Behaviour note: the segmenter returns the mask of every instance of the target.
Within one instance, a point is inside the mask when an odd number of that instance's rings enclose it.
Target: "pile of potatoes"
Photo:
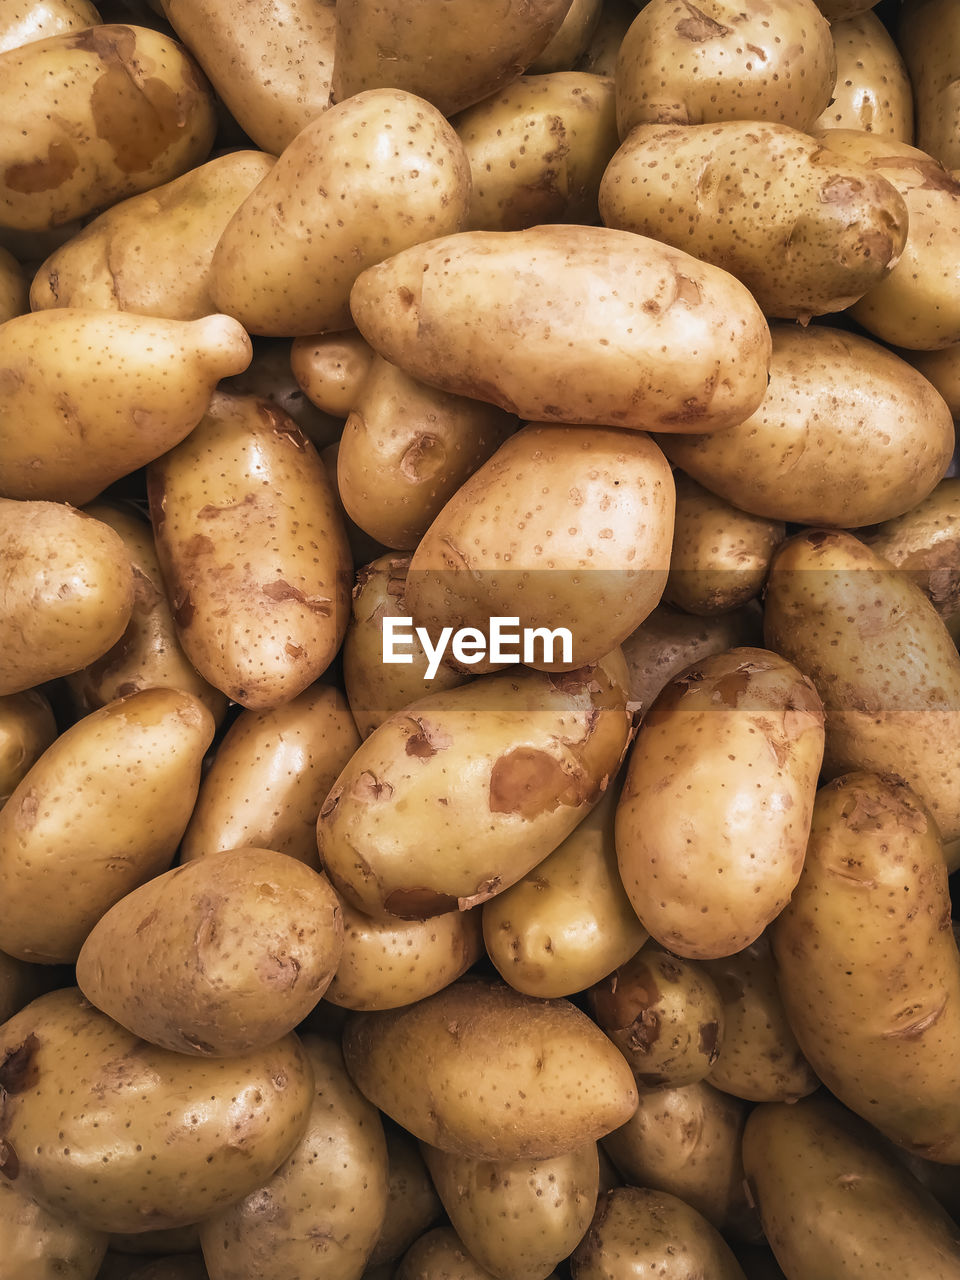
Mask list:
[[[960,9],[952,0],[472,0],[0,0],[0,1275],[24,1280],[960,1280],[960,969],[948,878],[960,861],[960,483],[953,466],[960,385]],[[516,658],[496,649],[494,618],[526,640]]]

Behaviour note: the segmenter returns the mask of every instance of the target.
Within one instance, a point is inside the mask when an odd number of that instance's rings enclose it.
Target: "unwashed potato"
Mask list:
[[[23,501],[0,498],[0,575],[4,584],[4,611],[0,626],[0,695],[20,694],[39,684],[80,669],[98,659],[120,639],[128,625],[134,605],[134,573],[129,556],[119,536],[103,523],[60,503]]]
[[[489,96],[518,77],[546,47],[560,28],[572,0],[543,0],[532,6],[524,0],[489,0],[480,9],[469,0],[421,0],[413,6],[367,0],[338,0],[332,98],[338,103],[362,91],[391,86],[421,96],[447,116]]]
[[[388,1189],[387,1202],[382,1229],[369,1259],[369,1268],[393,1263],[442,1216],[442,1206],[420,1152],[418,1142],[404,1130],[388,1121],[384,1127],[388,1157]],[[394,1274],[391,1266],[387,1280]]]
[[[721,120],[754,120],[781,123],[805,131],[829,102],[836,75],[836,59],[828,23],[813,0],[706,0],[698,7],[689,6],[686,0],[650,0],[636,17],[620,47],[616,73],[617,116],[621,139],[635,126],[644,123],[694,125]]]
[[[160,7],[178,35],[195,56],[234,119],[258,146],[278,155],[301,130],[329,106],[334,49],[335,0],[272,0],[267,6],[256,0],[235,0],[227,7],[215,0],[162,0]]]
[[[916,144],[948,169],[960,168],[960,143],[957,136],[960,113],[957,79],[960,68],[960,23],[956,7],[946,0],[910,0],[901,7],[897,32],[900,49],[914,88],[916,111]]]
[[[21,779],[57,736],[57,727],[50,704],[43,694],[33,688],[16,693],[0,695],[0,807],[4,804]]]
[[[934,387],[904,360],[867,338],[828,326],[774,325],[769,387],[760,408],[729,431],[708,435],[663,435],[657,440],[669,458],[701,484],[739,508],[769,519],[843,528],[874,524],[902,514],[927,496],[945,474],[954,450],[954,426],[948,407]]]
[[[88,1004],[74,987],[39,997],[0,1028],[0,1060],[5,1094],[2,1144],[3,1168],[16,1173],[17,1189],[37,1197],[53,1212],[81,1221],[92,1230],[127,1232],[186,1224],[209,1215],[260,1186],[293,1150],[306,1124],[313,1092],[312,1065],[294,1034],[254,1053],[228,1059],[205,1060],[148,1046]]]
[[[54,1212],[41,1205],[20,1190],[16,1181],[3,1176],[0,1180],[0,1245],[5,1273],[14,1280],[96,1280],[108,1243],[107,1234],[92,1229],[81,1222]]]
[[[273,167],[274,157],[248,149],[222,155],[161,186],[113,205],[49,256],[36,273],[30,291],[30,305],[34,311],[60,307],[78,307],[135,313],[180,320],[193,320],[217,312],[207,288],[210,263],[221,233],[238,206]]]
[[[293,374],[306,396],[320,409],[332,415],[345,419],[354,406],[375,358],[375,353],[358,331],[349,329],[341,332],[294,338],[290,353],[290,363]]]
[[[321,460],[291,418],[267,401],[217,392],[201,422],[184,442],[149,465],[147,483],[157,549],[181,644],[192,664],[211,684],[247,708],[267,709],[289,702],[323,674],[339,648],[346,627],[350,552]]]
[[[214,721],[208,710],[193,696],[170,689],[148,689],[111,703],[83,719],[61,734],[27,773],[0,812],[0,891],[5,909],[0,915],[0,949],[22,959],[43,963],[73,962],[95,922],[122,896],[169,867],[196,798],[202,760],[214,734]]]
[[[766,322],[749,292],[726,272],[647,238],[609,228],[559,224],[511,232],[464,232],[415,246],[360,274],[349,301],[356,326],[376,350],[417,378],[453,392],[492,402],[528,420],[671,431],[713,431],[739,423],[760,405],[766,385],[771,343]],[[496,325],[484,319],[495,310]]]
[[[914,142],[914,112],[913,89],[900,51],[883,24],[874,13],[868,11],[830,23],[837,59],[837,77],[831,102],[811,125],[812,129],[844,128],[862,130],[892,137],[907,143]]]
[[[88,0],[0,0],[0,53],[67,31],[80,29],[97,24],[101,21],[98,11]]]
[[[472,173],[472,195],[465,229],[509,231],[549,222],[594,223],[598,221],[597,194],[606,164],[619,146],[615,114],[614,84],[612,78],[561,69],[550,74],[526,75],[453,118],[452,122],[462,140]]]
[[[18,126],[4,130],[0,147],[0,226],[36,232],[67,222],[173,179],[206,159],[214,138],[216,123],[212,93],[190,58],[174,40],[145,27],[111,24],[65,32],[0,53],[0,116]]]
[[[17,260],[4,248],[0,245],[0,324],[29,310],[29,297],[27,280]]]
[[[515,992],[503,983],[477,979],[463,979],[427,999],[398,1010],[353,1014],[346,1024],[343,1046],[347,1070],[366,1097],[415,1136],[443,1150],[483,1160],[547,1159],[573,1150],[621,1125],[636,1108],[637,1095],[631,1072],[617,1050],[589,1018],[567,1000],[538,1001]]]
[[[414,244],[460,230],[469,207],[470,168],[458,136],[439,112],[421,98],[393,87],[358,94],[326,111],[295,136],[272,169],[227,222],[213,256],[209,289],[217,307],[240,320],[251,333],[291,337],[350,326],[349,294],[354,281],[364,269]]]
[[[251,356],[251,341],[237,321],[220,314],[189,322],[73,308],[61,308],[15,317],[0,327],[0,365],[5,371],[0,383],[0,495],[13,498],[50,500],[82,505],[98,497],[108,485],[163,454],[184,438],[200,421],[217,380],[246,368]]]

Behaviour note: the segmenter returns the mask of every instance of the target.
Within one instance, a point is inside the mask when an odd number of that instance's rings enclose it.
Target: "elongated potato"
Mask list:
[[[73,962],[89,932],[104,913],[130,890],[166,870],[173,858],[195,800],[203,756],[212,739],[215,725],[209,711],[191,695],[168,689],[148,689],[113,702],[81,720],[57,738],[26,775],[0,812],[0,892],[6,908],[0,916],[0,949],[22,959],[45,963]],[[51,913],[51,886],[56,885],[56,913]]]
[[[3,1177],[0,1181],[0,1246],[7,1274],[20,1280],[96,1280],[108,1243],[108,1236],[82,1223],[52,1212],[18,1189],[16,1182]]]
[[[459,689],[429,695],[388,719],[364,741],[339,777],[320,811],[318,835],[321,863],[340,894],[357,909],[377,918],[420,919],[478,905],[513,883],[552,851],[591,809],[619,767],[631,730],[622,687],[623,663],[617,654],[597,665],[563,677],[528,671],[484,677]]]
[[[210,683],[247,708],[269,709],[290,701],[322,675],[340,646],[347,621],[349,550],[322,463],[293,420],[265,400],[216,393],[199,427],[179,446],[156,461],[148,469],[148,490],[157,548],[181,643],[192,664]]]
[[[824,745],[823,709],[813,684],[786,660],[767,650],[742,648],[707,659],[670,681],[643,720],[632,752],[616,819],[617,855],[625,889],[644,927],[664,946],[682,956],[700,959],[728,955],[752,943],[789,900],[801,872]],[[698,804],[691,806],[692,789],[696,788]]]
[[[844,128],[861,130],[895,138],[912,145],[914,139],[914,105],[912,85],[900,51],[884,25],[874,13],[868,11],[830,23],[837,60],[837,75],[831,102],[812,125],[812,129]]]
[[[5,0],[0,6],[0,52],[20,47],[33,41],[47,38],[65,31],[71,31],[98,24],[101,20],[97,9],[87,0]]]
[[[746,289],[725,272],[647,238],[608,228],[560,225],[510,232],[466,232],[409,249],[362,273],[351,292],[351,311],[359,331],[382,355],[416,377],[449,391],[486,400],[533,421],[622,426],[661,431],[714,431],[740,422],[758,407],[765,389],[770,353],[769,331],[758,307]],[[498,324],[477,323],[495,307]]]
[[[539,1001],[516,993],[504,984],[464,978],[426,1000],[399,1010],[352,1014],[344,1031],[344,1057],[353,1080],[370,1100],[421,1140],[450,1152],[488,1160],[548,1159],[581,1146],[622,1124],[636,1108],[637,1096],[631,1072],[617,1050],[589,1018],[567,1000]]]
[[[76,988],[66,988],[37,999],[0,1028],[0,1059],[5,1097],[0,1143],[6,1177],[15,1176],[18,1189],[35,1196],[53,1211],[81,1221],[94,1230],[130,1232],[183,1225],[207,1216],[260,1186],[290,1154],[306,1125],[313,1089],[310,1061],[294,1034],[260,1051],[231,1059],[204,1060],[148,1046],[88,1004]]]
[[[0,494],[7,497],[59,501],[82,505],[97,497],[110,483],[153,460],[182,440],[200,421],[217,380],[246,368],[251,356],[250,340],[238,322],[220,314],[189,322],[64,308],[16,317],[0,327],[0,364],[5,370],[0,382]],[[29,433],[22,430],[24,420],[32,424]]]
[[[29,231],[60,225],[170,180],[205,160],[212,144],[216,125],[212,93],[190,58],[175,41],[144,27],[111,24],[64,32],[0,54],[0,111],[5,120],[17,120],[18,128],[4,131],[0,154],[0,226]],[[58,109],[49,110],[55,97]]]

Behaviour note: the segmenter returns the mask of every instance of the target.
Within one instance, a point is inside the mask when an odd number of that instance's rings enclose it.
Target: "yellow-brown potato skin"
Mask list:
[[[87,0],[0,0],[0,53],[38,40],[100,23],[101,19],[97,9]]]
[[[0,1246],[7,1274],[20,1280],[95,1280],[108,1245],[107,1235],[71,1218],[52,1212],[18,1189],[17,1182],[2,1178],[0,1182]]]
[[[590,1019],[567,1000],[539,1001],[516,993],[503,983],[465,978],[424,1001],[396,1011],[352,1014],[344,1031],[344,1054],[347,1068],[358,1087],[376,1105],[420,1139],[447,1151],[486,1160],[545,1159],[573,1150],[621,1125],[636,1108],[637,1096],[631,1072],[616,1049]]]
[[[490,401],[527,420],[670,431],[715,431],[744,420],[763,400],[770,355],[770,332],[752,295],[728,273],[651,239],[609,228],[559,224],[511,232],[465,232],[411,248],[362,273],[350,293],[354,324],[382,355],[416,377],[450,391]],[[496,325],[480,319],[495,313]]]
[[[595,34],[604,9],[603,0],[573,0],[560,27],[549,43],[527,68],[528,72],[535,74],[561,72],[573,68],[586,51]]]
[[[293,340],[290,352],[291,370],[304,393],[315,406],[332,415],[345,419],[353,408],[376,355],[363,337],[353,328],[341,332],[298,337]]]
[[[0,246],[0,325],[18,315],[24,314],[30,309],[28,283],[25,275],[16,259],[4,248]]]
[[[814,686],[797,668],[770,650],[742,648],[707,659],[671,680],[644,718],[628,762],[626,779],[616,818],[617,855],[625,889],[643,925],[662,946],[684,957],[704,959],[731,954],[750,944],[786,904],[800,875],[824,746],[823,709]]]
[[[957,75],[960,64],[960,23],[955,6],[943,0],[910,0],[900,10],[897,34],[898,43],[914,89],[916,112],[916,145],[948,169],[960,168],[960,145],[957,138],[957,130],[960,123],[960,100],[957,89]]]
[[[5,1094],[0,1140],[7,1176],[15,1168],[18,1188],[41,1199],[49,1208],[101,1231],[129,1232],[184,1225],[207,1216],[258,1187],[290,1154],[306,1124],[313,1090],[312,1066],[294,1034],[262,1050],[232,1059],[204,1060],[148,1046],[88,1004],[77,988],[67,988],[39,998],[0,1028],[0,1048]]]
[[[148,471],[148,494],[158,553],[181,643],[192,664],[211,684],[247,708],[268,709],[289,702],[322,675],[339,648],[346,625],[350,566],[349,548],[323,466],[316,451],[289,416],[263,399],[215,394],[199,427],[179,446],[152,464]]]
[[[442,1214],[442,1207],[422,1157],[417,1140],[398,1126],[389,1125],[385,1130],[388,1158],[388,1199],[382,1230],[369,1259],[369,1268],[394,1263]]]
[[[435,1228],[421,1236],[411,1245],[393,1276],[393,1280],[498,1280],[493,1275],[472,1258],[452,1227],[444,1226]],[[546,1280],[558,1280],[555,1272]]]
[[[6,801],[20,780],[57,736],[57,726],[50,704],[45,696],[35,689],[30,689],[17,693],[0,696],[0,807]]]
[[[850,128],[887,136],[912,144],[914,140],[914,106],[912,86],[901,54],[886,28],[875,14],[868,11],[830,23],[837,59],[837,76],[831,102],[811,125],[811,129]]]

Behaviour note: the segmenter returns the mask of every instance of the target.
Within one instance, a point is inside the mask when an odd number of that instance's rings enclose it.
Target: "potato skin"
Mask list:
[[[28,283],[27,278],[15,257],[0,245],[0,324],[19,315],[26,313],[30,309]]]
[[[631,754],[616,820],[617,855],[624,887],[644,927],[665,947],[681,956],[703,959],[732,954],[753,942],[789,899],[801,871],[824,744],[823,709],[813,684],[787,661],[769,650],[742,648],[707,659],[670,681],[644,719]],[[691,788],[696,790],[697,806],[690,805]]]
[[[290,701],[322,675],[340,646],[346,625],[350,564],[349,549],[322,463],[315,450],[289,416],[265,400],[216,393],[199,427],[179,446],[154,462],[148,470],[148,493],[158,552],[182,646],[195,667],[210,683],[247,708],[268,709]]]
[[[0,52],[20,47],[35,40],[45,39],[53,35],[94,25],[102,22],[99,13],[89,0],[12,0],[12,3],[5,3],[0,14]]]
[[[299,1040],[293,1034],[263,1050],[233,1059],[203,1060],[148,1046],[89,1005],[75,987],[42,995],[0,1028],[0,1061],[6,1095],[0,1133],[7,1177],[15,1168],[18,1188],[41,1199],[51,1210],[79,1220],[95,1230],[129,1232],[184,1225],[203,1218],[259,1186],[290,1154],[306,1123],[312,1092],[312,1069]]]
[[[899,49],[883,24],[875,14],[869,11],[831,22],[831,32],[837,58],[837,76],[831,102],[812,125],[810,129],[850,128],[892,137],[910,144],[914,142],[914,101],[912,84]]]
[[[955,7],[943,0],[909,0],[899,14],[897,39],[915,94],[916,116],[916,145],[948,169],[960,168],[960,150],[956,134],[960,114],[956,84],[957,69],[960,58],[960,25]]]
[[[7,1273],[18,1280],[96,1280],[108,1243],[107,1235],[47,1209],[19,1190],[16,1183],[3,1178],[0,1182],[0,1247]]]
[[[0,696],[0,808],[4,804],[20,780],[57,736],[57,727],[51,706],[46,697],[34,688],[22,692]]]
[[[393,1280],[498,1280],[469,1255],[453,1228],[445,1226],[435,1228],[419,1237],[408,1249],[393,1276]],[[546,1280],[557,1280],[555,1272]]]
[[[346,1066],[358,1087],[376,1105],[421,1140],[449,1152],[483,1160],[547,1159],[573,1150],[622,1124],[636,1107],[637,1095],[631,1072],[616,1049],[590,1019],[567,1000],[542,1001],[523,996],[502,983],[468,977],[415,1004],[398,1010],[352,1014],[346,1024],[343,1043]]]
[[[411,248],[360,274],[350,296],[354,321],[371,346],[410,374],[443,389],[489,401],[532,421],[619,426],[662,431],[715,431],[744,420],[763,400],[770,354],[769,330],[750,293],[725,272],[647,238],[608,228],[560,225],[509,232],[465,232]],[[477,321],[495,310],[497,325]]]
[[[333,416],[345,419],[353,408],[375,358],[372,348],[354,328],[328,334],[303,336],[294,339],[290,349],[290,365],[297,382],[307,397],[316,407]]]

